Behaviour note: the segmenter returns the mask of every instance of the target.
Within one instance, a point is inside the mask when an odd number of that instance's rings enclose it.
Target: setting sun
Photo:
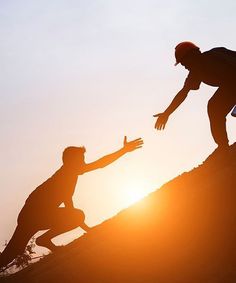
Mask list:
[[[145,197],[145,196],[150,192],[145,189],[145,185],[144,184],[136,183],[132,182],[134,183],[128,183],[123,187],[125,192],[124,193],[124,207],[129,206]]]

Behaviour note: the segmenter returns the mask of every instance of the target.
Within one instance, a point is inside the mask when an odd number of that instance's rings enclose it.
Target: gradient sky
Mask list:
[[[75,206],[84,209],[88,225],[94,225],[115,214],[130,203],[130,198],[136,191],[144,195],[157,188],[170,179],[183,172],[191,169],[205,159],[215,147],[211,136],[206,110],[207,102],[216,89],[202,84],[200,91],[192,91],[187,100],[171,117],[165,131],[157,133],[154,129],[155,120],[152,115],[163,111],[176,93],[182,87],[187,71],[180,66],[174,67],[174,46],[181,41],[191,40],[201,47],[202,51],[218,46],[223,46],[236,51],[235,24],[236,1],[190,0],[167,1],[149,0],[85,0],[42,0],[0,1],[0,58],[1,62],[0,75],[1,107],[0,116],[1,126],[0,195],[1,199],[0,214],[0,245],[10,238],[16,224],[16,218],[29,193],[50,176],[61,166],[61,153],[67,145],[84,145],[87,149],[86,160],[90,162],[121,147],[124,135],[131,139],[142,136],[145,143],[143,149],[130,153],[108,167],[79,177],[74,200]],[[235,119],[229,116],[228,129],[231,144],[235,139]],[[79,230],[61,238],[61,242],[75,238],[80,232]]]

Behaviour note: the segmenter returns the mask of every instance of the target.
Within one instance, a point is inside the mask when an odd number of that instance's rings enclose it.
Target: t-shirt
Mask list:
[[[78,175],[74,173],[66,171],[61,168],[52,176],[34,190],[29,196],[26,201],[26,205],[27,204],[31,206],[35,206],[38,208],[43,208],[47,209],[59,207],[65,200],[70,199],[73,195],[77,181]]]
[[[188,87],[190,89],[194,90],[199,89],[201,82],[203,82],[210,86],[214,86],[218,87],[224,85],[230,85],[228,84],[234,85],[236,81],[236,51],[229,50],[223,47],[217,47],[219,48],[214,48],[208,51],[201,53],[198,60],[191,67],[187,78],[186,78],[184,86]]]

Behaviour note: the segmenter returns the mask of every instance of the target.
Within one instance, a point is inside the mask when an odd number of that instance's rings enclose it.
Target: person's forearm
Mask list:
[[[168,116],[176,110],[179,106],[186,98],[188,94],[189,90],[184,88],[180,90],[175,97],[171,103],[168,107],[168,108],[163,112],[168,115]]]
[[[98,160],[91,163],[85,165],[84,170],[84,172],[87,172],[98,169],[98,168],[102,168],[112,163],[122,156],[127,152],[124,148],[124,147],[119,150],[113,153],[107,155],[99,159]]]
[[[107,155],[103,157],[96,161],[97,165],[100,167],[104,167],[112,163],[118,159],[126,153],[125,149],[124,148],[123,146],[122,148],[115,152]]]

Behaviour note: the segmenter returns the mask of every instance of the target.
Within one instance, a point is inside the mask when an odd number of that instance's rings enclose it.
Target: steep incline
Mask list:
[[[236,174],[236,144],[234,144],[228,153],[212,156],[197,168],[174,179],[135,205],[123,211],[116,216],[93,228],[89,234],[83,236],[67,246],[59,252],[49,256],[41,261],[1,282],[33,283],[38,282],[51,283],[55,282],[78,283],[119,283],[131,282],[154,283],[230,283],[236,282]]]

